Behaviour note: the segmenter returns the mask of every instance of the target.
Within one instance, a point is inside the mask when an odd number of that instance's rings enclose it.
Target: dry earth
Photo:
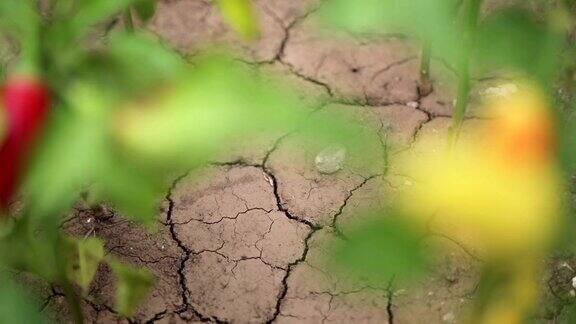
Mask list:
[[[263,141],[258,147],[234,152],[200,171],[175,179],[158,215],[159,231],[152,234],[106,210],[97,213],[80,208],[62,225],[67,231],[81,235],[94,234],[107,240],[107,252],[126,261],[149,269],[157,278],[156,286],[131,319],[118,319],[113,310],[113,282],[109,269],[101,268],[83,306],[90,322],[178,323],[185,322],[254,323],[453,323],[473,295],[477,282],[478,257],[454,238],[431,232],[426,242],[445,246],[447,253],[437,256],[439,266],[434,268],[415,286],[403,287],[391,282],[381,283],[349,282],[335,276],[327,266],[327,243],[342,239],[363,210],[386,204],[400,187],[409,183],[393,165],[394,157],[407,149],[417,148],[421,138],[447,130],[452,98],[446,82],[454,76],[442,62],[433,61],[434,93],[421,98],[417,90],[418,67],[417,53],[407,39],[398,35],[369,36],[344,40],[328,37],[316,29],[315,18],[318,1],[292,0],[260,0],[255,3],[263,35],[256,44],[245,44],[236,39],[207,0],[164,0],[158,2],[158,10],[148,28],[181,53],[193,55],[214,42],[231,47],[238,57],[256,71],[281,73],[302,95],[302,103],[318,113],[346,110],[359,113],[365,122],[367,131],[382,144],[376,150],[374,167],[360,172],[347,165],[340,171],[330,175],[320,174],[314,166],[315,151],[305,151],[298,143],[296,134],[281,134]],[[56,288],[40,289],[46,297],[43,301],[43,311],[58,321],[69,321],[63,296]]]

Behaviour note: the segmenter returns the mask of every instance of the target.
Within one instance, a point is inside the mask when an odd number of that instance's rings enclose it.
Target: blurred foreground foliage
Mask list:
[[[558,52],[565,34],[569,17],[561,5],[548,1],[518,1],[499,10],[483,11],[477,27],[476,39],[470,53],[463,47],[463,31],[465,27],[465,10],[468,3],[483,1],[475,0],[436,0],[432,1],[422,0],[407,1],[393,0],[360,0],[356,1],[336,0],[329,0],[320,10],[322,20],[328,27],[335,27],[359,34],[368,33],[380,34],[393,33],[402,33],[410,36],[417,42],[427,42],[431,44],[433,56],[455,69],[460,55],[471,54],[472,65],[479,75],[501,69],[516,73],[524,73],[533,78],[540,79],[544,82],[549,82],[557,70]],[[545,2],[547,6],[541,11],[530,10],[532,5]]]
[[[508,1],[503,5],[491,1],[469,0],[406,1],[396,0],[327,0],[319,10],[321,21],[326,27],[358,35],[368,34],[376,38],[380,35],[400,33],[408,36],[411,41],[431,50],[433,63],[447,66],[459,80],[459,90],[452,119],[463,118],[466,105],[458,112],[458,102],[469,98],[471,79],[499,78],[519,83],[527,80],[544,93],[544,106],[553,117],[554,129],[549,130],[557,140],[553,168],[559,166],[564,182],[555,194],[563,203],[563,210],[555,212],[559,218],[558,230],[550,240],[556,250],[575,252],[574,226],[575,220],[573,180],[576,169],[576,121],[575,117],[576,47],[576,2],[572,0],[528,0]],[[525,321],[533,308],[541,258],[527,258],[517,255],[510,258],[517,261],[517,265],[501,261],[485,262],[480,290],[470,320],[475,323],[516,323]],[[387,270],[394,267],[396,273],[419,273],[413,267],[424,267],[415,253],[416,245],[410,247],[400,244],[413,236],[414,230],[407,227],[399,228],[393,223],[387,224],[381,220],[376,220],[348,239],[344,248],[335,247],[335,257],[350,270],[360,270],[360,275],[369,276],[376,269],[387,281],[394,277]],[[454,205],[474,209],[474,204],[465,199],[469,183],[458,181],[460,187],[451,197]],[[530,107],[516,107],[508,112],[511,120],[524,121],[524,111],[530,111]],[[576,306],[569,306],[562,319],[566,323],[573,323]],[[373,211],[368,214],[380,213],[381,217],[397,217],[391,211]],[[441,180],[428,197],[438,196],[443,184]],[[423,55],[421,66],[427,68],[430,58]],[[500,189],[494,188],[489,195],[494,199],[506,199],[493,194]],[[487,200],[486,205],[498,205],[500,202]],[[546,244],[533,248],[550,250]],[[411,201],[415,208],[423,201]],[[468,213],[464,211],[459,216],[462,220]],[[394,237],[395,241],[388,241],[384,236]],[[502,173],[505,177],[516,171]],[[570,192],[565,194],[564,183]],[[475,232],[477,228],[471,227],[468,231]],[[506,304],[505,299],[517,302]],[[359,250],[372,251],[365,254]],[[506,233],[498,237],[507,238]],[[430,71],[420,71],[425,75]],[[461,127],[457,122],[453,127]],[[459,174],[453,170],[452,176]]]
[[[272,81],[220,50],[193,58],[186,58],[168,49],[152,35],[133,30],[131,17],[135,13],[142,20],[150,19],[154,10],[154,0],[69,0],[51,1],[47,10],[40,12],[34,0],[7,0],[0,2],[0,31],[19,47],[19,54],[9,73],[27,73],[41,76],[52,93],[53,101],[48,122],[34,152],[22,182],[19,206],[12,217],[2,219],[0,237],[0,264],[4,268],[30,272],[56,284],[68,298],[70,311],[76,322],[83,322],[79,299],[74,297],[74,283],[86,294],[100,264],[107,263],[116,277],[116,313],[129,317],[154,281],[147,271],[123,264],[104,253],[104,242],[95,238],[77,238],[65,236],[60,228],[63,217],[67,216],[82,193],[86,193],[89,205],[110,204],[123,216],[154,231],[158,206],[167,191],[171,177],[214,161],[236,146],[270,133],[286,133],[297,129],[320,143],[339,143],[361,151],[370,140],[364,138],[361,125],[349,119],[319,115],[307,117],[310,111],[284,84]],[[244,38],[253,39],[259,35],[250,2],[245,0],[215,1],[225,20]],[[22,316],[37,316],[18,294],[13,295],[11,282],[0,296],[4,311],[0,315],[16,319]],[[95,44],[86,36],[93,27],[119,15],[124,19],[125,30],[116,30],[102,43]],[[38,322],[33,320],[7,322]]]
[[[185,58],[164,47],[154,36],[131,30],[132,14],[145,21],[154,15],[154,2],[150,0],[53,0],[45,11],[39,12],[34,0],[2,0],[0,4],[0,26],[2,33],[18,46],[19,54],[11,69],[40,75],[53,93],[54,102],[44,134],[38,143],[22,185],[22,207],[0,225],[0,263],[4,268],[30,272],[57,284],[70,299],[70,308],[77,322],[82,321],[78,298],[74,299],[73,283],[86,292],[100,264],[108,263],[117,280],[115,311],[129,317],[154,281],[145,270],[132,268],[104,254],[104,242],[94,238],[71,238],[61,233],[60,224],[82,192],[87,192],[90,205],[106,203],[115,207],[123,216],[153,229],[156,224],[157,206],[167,189],[169,177],[216,160],[224,153],[263,134],[301,130],[307,137],[327,144],[338,143],[359,152],[371,152],[373,147],[359,124],[345,118],[308,113],[297,95],[281,84],[274,83],[221,51],[192,58]],[[570,27],[574,6],[573,1],[518,1],[516,5],[502,10],[483,12],[473,33],[474,41],[462,47],[463,37],[471,36],[467,8],[479,0],[329,0],[319,9],[324,21],[349,31],[377,33],[398,32],[412,35],[415,41],[430,45],[434,56],[459,72],[465,60],[466,80],[469,62],[473,73],[479,75],[502,71],[514,77],[533,79],[553,97],[561,72],[571,70],[563,85],[572,91],[574,47]],[[336,258],[345,269],[383,281],[418,278],[429,263],[420,246],[421,235],[386,211],[386,219],[370,214],[372,220],[350,233],[346,244],[336,247]],[[38,315],[9,275],[3,276],[0,297],[0,322],[40,322]],[[249,0],[215,0],[215,4],[231,27],[244,39],[255,39],[260,32]],[[571,175],[575,160],[572,93],[555,111],[560,124],[560,160]],[[88,35],[94,26],[121,15],[124,19],[125,31],[116,31],[103,43],[91,44]],[[502,272],[485,277],[501,279]],[[536,12],[528,4],[545,10]]]

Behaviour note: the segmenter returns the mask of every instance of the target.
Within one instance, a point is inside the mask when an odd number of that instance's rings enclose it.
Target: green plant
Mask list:
[[[514,153],[509,155],[515,158],[514,170],[496,172],[507,177],[518,171],[531,157],[522,153],[539,152],[545,155],[553,174],[541,179],[554,179],[558,161],[562,164],[564,177],[573,177],[575,149],[573,81],[574,42],[573,37],[574,1],[516,1],[511,5],[495,10],[486,10],[480,0],[444,1],[428,1],[364,0],[358,1],[330,0],[321,10],[325,22],[336,27],[358,32],[403,32],[414,42],[422,44],[419,91],[425,97],[432,89],[428,86],[430,54],[451,67],[457,79],[457,88],[447,149],[440,145],[434,146],[442,162],[412,178],[424,182],[435,179],[430,191],[407,200],[405,204],[414,208],[407,216],[446,219],[452,213],[461,231],[476,236],[482,236],[480,222],[489,222],[492,229],[504,231],[485,241],[490,242],[513,237],[520,226],[507,227],[503,219],[514,212],[493,209],[500,204],[511,203],[526,207],[523,194],[513,197],[491,196],[498,188],[479,189],[486,184],[482,179],[495,180],[499,177],[482,175],[478,170],[482,157],[466,166],[459,164],[471,158],[484,138],[478,138],[464,154],[454,151],[469,103],[470,90],[475,78],[494,74],[507,77],[521,86],[530,83],[522,98],[505,103],[500,114],[519,130],[533,117],[527,117],[533,110],[544,112],[541,116],[533,119],[525,133],[503,136],[500,140],[515,139],[507,146]],[[560,233],[556,231],[548,232],[547,243],[535,244],[533,256],[527,256],[518,248],[508,258],[497,257],[492,260],[488,248],[482,270],[482,279],[470,320],[482,323],[520,323],[534,306],[541,258],[554,240],[560,250],[573,249],[573,227]],[[402,244],[413,237],[414,229],[400,228],[393,222],[386,224],[380,219],[361,227],[344,246],[336,248],[336,258],[350,270],[360,270],[362,277],[378,273],[387,280],[423,264],[416,244]],[[539,178],[532,175],[522,175],[519,188],[533,188],[537,197],[549,196],[542,201],[553,204],[562,199],[553,197],[564,189],[560,183],[549,187],[541,185],[530,186],[523,182]],[[562,218],[564,211],[558,209],[544,210],[540,220],[558,219],[555,227],[573,223],[573,208],[568,207],[568,217]],[[374,257],[402,266],[390,273],[383,264],[377,264]],[[492,143],[481,157],[497,154],[501,148]],[[433,162],[415,158],[415,169],[427,168]],[[498,134],[498,129],[507,123],[503,122],[483,134],[487,139]],[[397,219],[393,210],[373,211],[387,218]],[[455,178],[455,186],[442,197],[442,187],[450,183]],[[519,235],[525,247],[536,235]],[[554,136],[558,135],[560,154],[555,153]],[[527,224],[526,213],[517,212],[518,219]],[[383,236],[403,235],[403,239],[389,240]],[[444,215],[438,215],[438,205],[449,211]],[[518,300],[517,305],[507,304],[505,300]],[[462,225],[474,218],[480,223]],[[503,251],[505,244],[499,244],[495,251]],[[536,104],[528,98],[541,97]],[[509,183],[506,194],[514,191]],[[517,265],[511,264],[508,259],[517,260]],[[564,92],[557,96],[559,85]],[[379,231],[383,237],[375,236],[374,231]],[[499,301],[494,296],[507,296]],[[538,226],[546,234],[545,226]]]
[[[71,314],[77,323],[83,322],[79,296],[75,292],[76,286],[86,293],[100,264],[107,263],[117,278],[115,312],[129,317],[154,280],[147,271],[123,264],[113,257],[104,253],[104,242],[98,239],[70,237],[60,229],[61,222],[84,191],[89,205],[110,204],[124,217],[142,224],[152,231],[156,223],[157,205],[165,192],[170,175],[208,163],[240,141],[246,141],[264,132],[290,131],[298,127],[308,128],[310,136],[329,142],[334,141],[359,148],[366,142],[360,135],[360,126],[344,120],[313,117],[306,119],[295,94],[284,90],[250,71],[246,65],[221,53],[208,53],[195,58],[192,64],[142,31],[134,29],[133,13],[145,20],[153,15],[153,0],[52,0],[46,12],[40,12],[34,0],[5,0],[0,3],[0,31],[19,47],[18,60],[7,69],[4,85],[3,129],[1,163],[11,163],[17,170],[3,168],[0,172],[4,203],[10,197],[18,200],[23,207],[9,213],[5,209],[0,217],[0,261],[2,280],[9,282],[0,295],[0,304],[16,306],[0,310],[0,319],[38,318],[19,294],[13,296],[11,292],[17,285],[3,269],[31,273],[57,285],[67,298]],[[225,18],[243,37],[254,38],[258,34],[247,0],[217,2]],[[95,25],[119,15],[123,19],[125,30],[116,30],[95,50],[86,35]],[[26,150],[6,150],[13,138]],[[15,83],[19,98],[15,110],[11,100]],[[36,82],[14,83],[22,75]],[[25,127],[20,127],[12,120],[25,117]],[[50,104],[45,99],[44,91],[49,92]]]

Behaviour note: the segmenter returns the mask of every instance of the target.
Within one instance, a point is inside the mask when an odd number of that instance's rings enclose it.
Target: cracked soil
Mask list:
[[[442,62],[433,62],[434,92],[423,98],[418,93],[418,54],[411,42],[398,34],[344,40],[326,36],[316,25],[315,14],[321,3],[316,0],[257,0],[255,5],[262,30],[261,40],[248,45],[237,40],[208,0],[159,0],[157,12],[147,28],[180,52],[193,55],[214,42],[231,48],[239,58],[256,71],[280,73],[301,94],[302,104],[310,106],[315,113],[350,111],[360,115],[368,132],[381,144],[374,151],[374,167],[359,171],[348,165],[338,172],[328,175],[319,173],[314,166],[315,151],[302,149],[294,134],[275,134],[248,148],[241,147],[199,171],[176,177],[158,213],[158,232],[151,234],[107,210],[95,211],[79,208],[62,224],[66,231],[80,235],[97,235],[107,242],[106,251],[126,261],[149,269],[157,279],[153,289],[132,318],[120,320],[113,311],[113,280],[109,269],[102,266],[83,305],[88,321],[95,323],[172,323],[191,322],[248,323],[453,323],[472,296],[478,280],[477,267],[480,260],[457,239],[433,232],[425,239],[428,243],[446,247],[444,254],[437,256],[440,266],[433,269],[415,286],[404,287],[389,283],[349,282],[333,275],[327,265],[327,242],[343,239],[363,210],[387,204],[398,190],[409,182],[394,163],[396,156],[418,148],[421,138],[447,130],[453,93],[443,76],[454,77]],[[40,287],[44,312],[58,321],[69,322],[63,294],[52,287]],[[467,123],[479,122],[472,111]]]

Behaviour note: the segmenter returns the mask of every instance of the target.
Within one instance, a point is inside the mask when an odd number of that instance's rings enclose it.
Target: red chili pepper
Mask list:
[[[49,103],[48,92],[44,84],[38,78],[23,76],[12,76],[6,80],[2,90],[1,99],[1,105],[5,115],[5,136],[0,145],[0,209],[6,209],[10,200],[17,188],[22,167],[26,162],[28,153],[46,117]]]

